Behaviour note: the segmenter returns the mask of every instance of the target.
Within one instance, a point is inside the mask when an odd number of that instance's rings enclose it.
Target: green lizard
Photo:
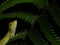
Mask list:
[[[0,41],[0,45],[6,45],[6,44],[9,40],[10,39],[15,35],[17,24],[17,20],[13,20],[15,21],[9,23],[9,29],[7,33]]]

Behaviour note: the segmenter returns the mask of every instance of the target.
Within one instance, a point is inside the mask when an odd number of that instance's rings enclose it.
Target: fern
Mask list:
[[[29,29],[26,29],[24,28],[24,30],[23,29],[19,29],[19,30],[22,30],[22,32],[19,31],[18,33],[16,33],[16,35],[12,39],[9,40],[9,42],[7,43],[7,45],[20,45],[21,44],[21,45],[27,45],[26,43],[27,42],[26,40],[28,40],[26,38],[29,37],[29,39],[31,39],[29,40],[31,42],[33,43],[33,45],[49,45],[50,44],[50,45],[60,45],[60,35],[58,35],[58,33],[56,32],[56,29],[54,27],[55,27],[54,25],[53,26],[51,22],[53,20],[55,22],[55,24],[58,24],[56,26],[60,27],[60,17],[59,17],[59,14],[60,14],[60,9],[57,3],[56,3],[56,0],[53,0],[52,2],[49,2],[49,0],[6,0],[6,1],[3,1],[3,3],[1,3],[1,5],[0,5],[0,20],[2,20],[2,19],[6,19],[6,18],[9,19],[9,18],[12,19],[12,18],[17,18],[17,21],[19,19],[23,20],[26,26],[26,23],[30,24],[30,26]],[[28,4],[28,3],[31,3],[37,7],[39,11],[34,12],[37,13],[37,14],[35,14],[34,13],[33,14],[31,12],[26,12],[24,11],[24,12],[21,11],[21,12],[16,12],[15,11],[10,13],[3,13],[3,11],[6,11],[8,9],[16,5],[16,4],[22,3],[23,4],[23,3],[27,3]],[[14,41],[19,40],[20,41],[19,39],[22,39],[21,43],[18,44],[18,42],[16,44],[13,43]],[[41,9],[43,10],[41,11]],[[38,14],[37,12],[39,12]],[[49,16],[51,16],[50,18]],[[52,19],[52,20],[49,19]],[[38,24],[36,25],[36,24]],[[35,27],[35,26],[37,26]],[[37,27],[39,27],[37,28]],[[56,3],[56,4],[55,3]],[[54,4],[55,4],[55,5]],[[26,9],[27,10],[27,9]],[[42,12],[42,13],[41,13]],[[20,23],[19,23],[20,24]],[[23,24],[22,24],[23,25]],[[59,33],[60,34],[60,33]],[[31,41],[30,40],[31,40]],[[12,43],[12,44],[11,43]],[[23,44],[24,43],[24,44]],[[29,44],[28,44],[29,45]],[[32,44],[31,45],[32,45]]]
[[[19,3],[32,3],[38,7],[39,8],[44,7],[42,6],[47,4],[47,1],[43,0],[28,0],[30,1],[26,0],[10,0],[12,1],[9,0],[8,2],[1,4],[0,9],[0,13],[6,9],[15,5]],[[5,2],[5,1],[4,0],[4,2]],[[13,2],[14,2],[14,3],[13,4]],[[38,2],[39,2],[39,3],[38,4]]]
[[[26,13],[25,13],[13,12],[13,13],[1,14],[0,15],[0,19],[9,18],[19,18],[23,20],[25,20],[25,22],[27,22],[31,23],[38,18],[36,17],[38,16],[34,16],[34,14]]]

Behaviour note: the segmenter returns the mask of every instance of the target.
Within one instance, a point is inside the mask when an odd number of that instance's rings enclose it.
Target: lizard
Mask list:
[[[7,34],[0,40],[0,45],[6,45],[6,44],[9,40],[9,39],[13,38],[13,37],[15,34],[17,26],[17,20],[15,20],[11,22],[10,21],[9,25]]]

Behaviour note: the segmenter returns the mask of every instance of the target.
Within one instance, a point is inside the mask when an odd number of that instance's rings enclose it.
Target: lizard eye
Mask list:
[[[12,26],[12,22],[10,22],[9,25],[10,28]]]

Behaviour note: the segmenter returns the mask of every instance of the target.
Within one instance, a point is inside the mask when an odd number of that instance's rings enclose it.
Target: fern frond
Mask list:
[[[0,19],[11,18],[19,18],[25,21],[26,22],[31,23],[37,19],[37,18],[38,17],[33,14],[28,13],[24,13],[14,12],[15,13],[10,13],[4,14],[0,14]]]
[[[6,1],[8,2],[4,1],[5,2],[7,3],[1,3],[4,5],[0,5],[0,13],[8,8],[12,7],[17,4],[20,3],[31,3],[37,6],[39,9],[46,5],[47,5],[48,2],[44,0],[8,0],[10,1]],[[13,4],[13,2],[14,2],[14,3]]]
[[[55,32],[51,25],[48,21],[48,17],[47,19],[48,16],[46,15],[42,17],[39,21],[41,28],[41,30],[44,34],[48,40],[49,41],[53,44],[51,45],[60,45],[60,43],[59,38],[55,37],[58,35],[56,34],[55,33]]]
[[[47,43],[46,40],[43,39],[45,38],[41,37],[41,35],[36,28],[32,28],[31,31],[28,31],[28,35],[34,44],[35,45],[48,45],[48,41]]]

